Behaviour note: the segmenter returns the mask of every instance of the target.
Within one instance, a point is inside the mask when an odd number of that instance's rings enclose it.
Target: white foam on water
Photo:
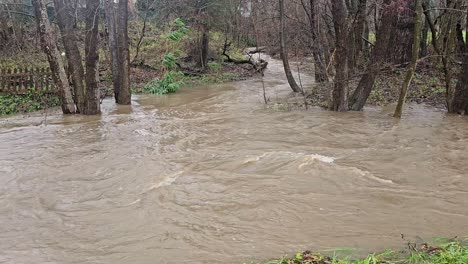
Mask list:
[[[251,157],[245,160],[244,164],[250,163],[257,162],[266,157],[284,158],[296,160],[301,160],[301,158],[304,162],[298,166],[301,168],[307,165],[314,161],[319,161],[325,163],[332,163],[334,162],[336,158],[328,156],[317,154],[313,154],[299,153],[283,151],[284,152],[267,152],[255,157]]]
[[[179,171],[166,177],[161,181],[152,185],[146,190],[142,193],[145,193],[162,187],[171,185],[171,184],[175,182],[180,175],[182,175],[183,171]]]
[[[385,179],[378,177],[367,171],[365,171],[355,167],[349,167],[351,170],[355,172],[362,177],[376,181],[380,183],[387,184],[394,184],[394,182],[393,181],[389,179]]]
[[[147,131],[149,130],[143,129],[140,129],[133,131],[138,134],[143,136],[147,136],[151,135],[151,132]]]

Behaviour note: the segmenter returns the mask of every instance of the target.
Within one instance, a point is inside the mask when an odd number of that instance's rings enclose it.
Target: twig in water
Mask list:
[[[306,98],[304,89],[302,83],[300,68],[299,63],[297,63],[297,68],[299,81],[301,89],[302,95],[303,96],[305,109],[308,110],[308,106]]]

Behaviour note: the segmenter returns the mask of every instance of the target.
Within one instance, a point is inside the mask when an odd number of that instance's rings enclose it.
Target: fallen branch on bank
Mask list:
[[[224,45],[223,50],[221,55],[225,56],[226,58],[225,62],[237,64],[247,64],[252,65],[255,71],[263,74],[264,70],[268,67],[268,62],[262,59],[260,59],[256,61],[252,59],[252,55],[256,54],[257,53],[262,52],[260,48],[257,49],[252,52],[248,52],[247,55],[248,55],[248,59],[246,59],[238,60],[230,57],[227,53],[227,51],[231,45],[231,43],[226,40]]]

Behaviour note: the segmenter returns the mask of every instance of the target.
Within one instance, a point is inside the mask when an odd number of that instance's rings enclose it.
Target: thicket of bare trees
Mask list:
[[[435,71],[442,71],[446,88],[446,105],[449,112],[454,113],[464,112],[468,104],[468,98],[466,90],[466,40],[464,36],[467,26],[467,2],[460,0],[443,1],[429,0],[309,0],[284,0],[285,9],[281,10],[282,0],[278,8],[264,1],[257,0],[256,4],[262,6],[260,16],[256,21],[264,21],[263,25],[257,25],[261,30],[260,36],[269,39],[266,43],[270,43],[270,49],[274,51],[284,46],[290,46],[289,53],[300,52],[299,56],[312,56],[314,60],[316,82],[333,81],[329,108],[335,111],[362,110],[375,85],[376,80],[384,69],[409,67],[408,73],[401,85],[402,89],[397,111],[394,116],[399,117],[413,76],[420,63],[430,63]],[[285,44],[275,34],[275,25],[280,22],[286,24],[281,26],[289,35]],[[287,17],[286,22],[276,18],[279,11],[281,17]],[[358,80],[356,86],[350,85],[349,80]],[[294,91],[294,82],[291,87]]]
[[[134,52],[132,63],[137,63],[138,54],[149,24],[161,29],[176,18],[182,18],[192,30],[194,42],[185,51],[203,72],[215,51],[211,46],[213,32],[222,33],[226,40],[225,49],[232,43],[240,47],[255,46],[262,42],[272,55],[281,54],[289,84],[294,92],[303,92],[294,79],[288,58],[312,57],[316,82],[325,85],[330,82],[330,109],[335,111],[362,110],[373,90],[377,79],[381,76],[383,69],[408,67],[408,74],[401,84],[402,89],[399,104],[395,116],[400,116],[412,76],[422,62],[432,65],[433,71],[440,71],[445,88],[447,110],[452,113],[468,113],[468,48],[466,37],[468,3],[463,0],[284,0],[275,1],[255,0],[141,0],[135,1],[55,0],[49,5],[39,0],[32,0],[32,7],[21,0],[8,0],[0,5],[0,49],[4,49],[14,43],[18,50],[25,46],[28,27],[16,22],[20,20],[30,23],[33,17],[43,51],[47,54],[51,69],[57,74],[54,80],[61,88],[64,113],[99,114],[99,90],[95,81],[98,69],[100,43],[106,39],[105,52],[110,53],[115,99],[118,104],[131,104],[130,77],[130,52]],[[140,36],[135,47],[129,47],[128,20],[138,21],[141,26]],[[66,57],[60,56],[60,48]]]

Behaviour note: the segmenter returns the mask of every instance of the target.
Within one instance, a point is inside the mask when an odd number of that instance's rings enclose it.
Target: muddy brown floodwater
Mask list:
[[[391,117],[393,108],[369,108],[363,113],[334,113],[318,109],[281,111],[265,108],[262,101],[260,80],[251,80],[228,84],[185,89],[170,96],[136,96],[132,107],[116,106],[110,99],[103,102],[103,115],[96,117],[49,115],[46,122],[40,114],[0,118],[0,263],[110,263],[114,264],[143,263],[238,263],[267,259],[303,249],[332,250],[337,247],[357,248],[366,252],[404,245],[401,234],[410,239],[443,236],[468,235],[468,119],[423,106],[411,105],[400,123]],[[268,96],[272,103],[289,94],[279,62],[272,60],[265,79]],[[302,75],[303,85],[309,85],[312,78]]]

